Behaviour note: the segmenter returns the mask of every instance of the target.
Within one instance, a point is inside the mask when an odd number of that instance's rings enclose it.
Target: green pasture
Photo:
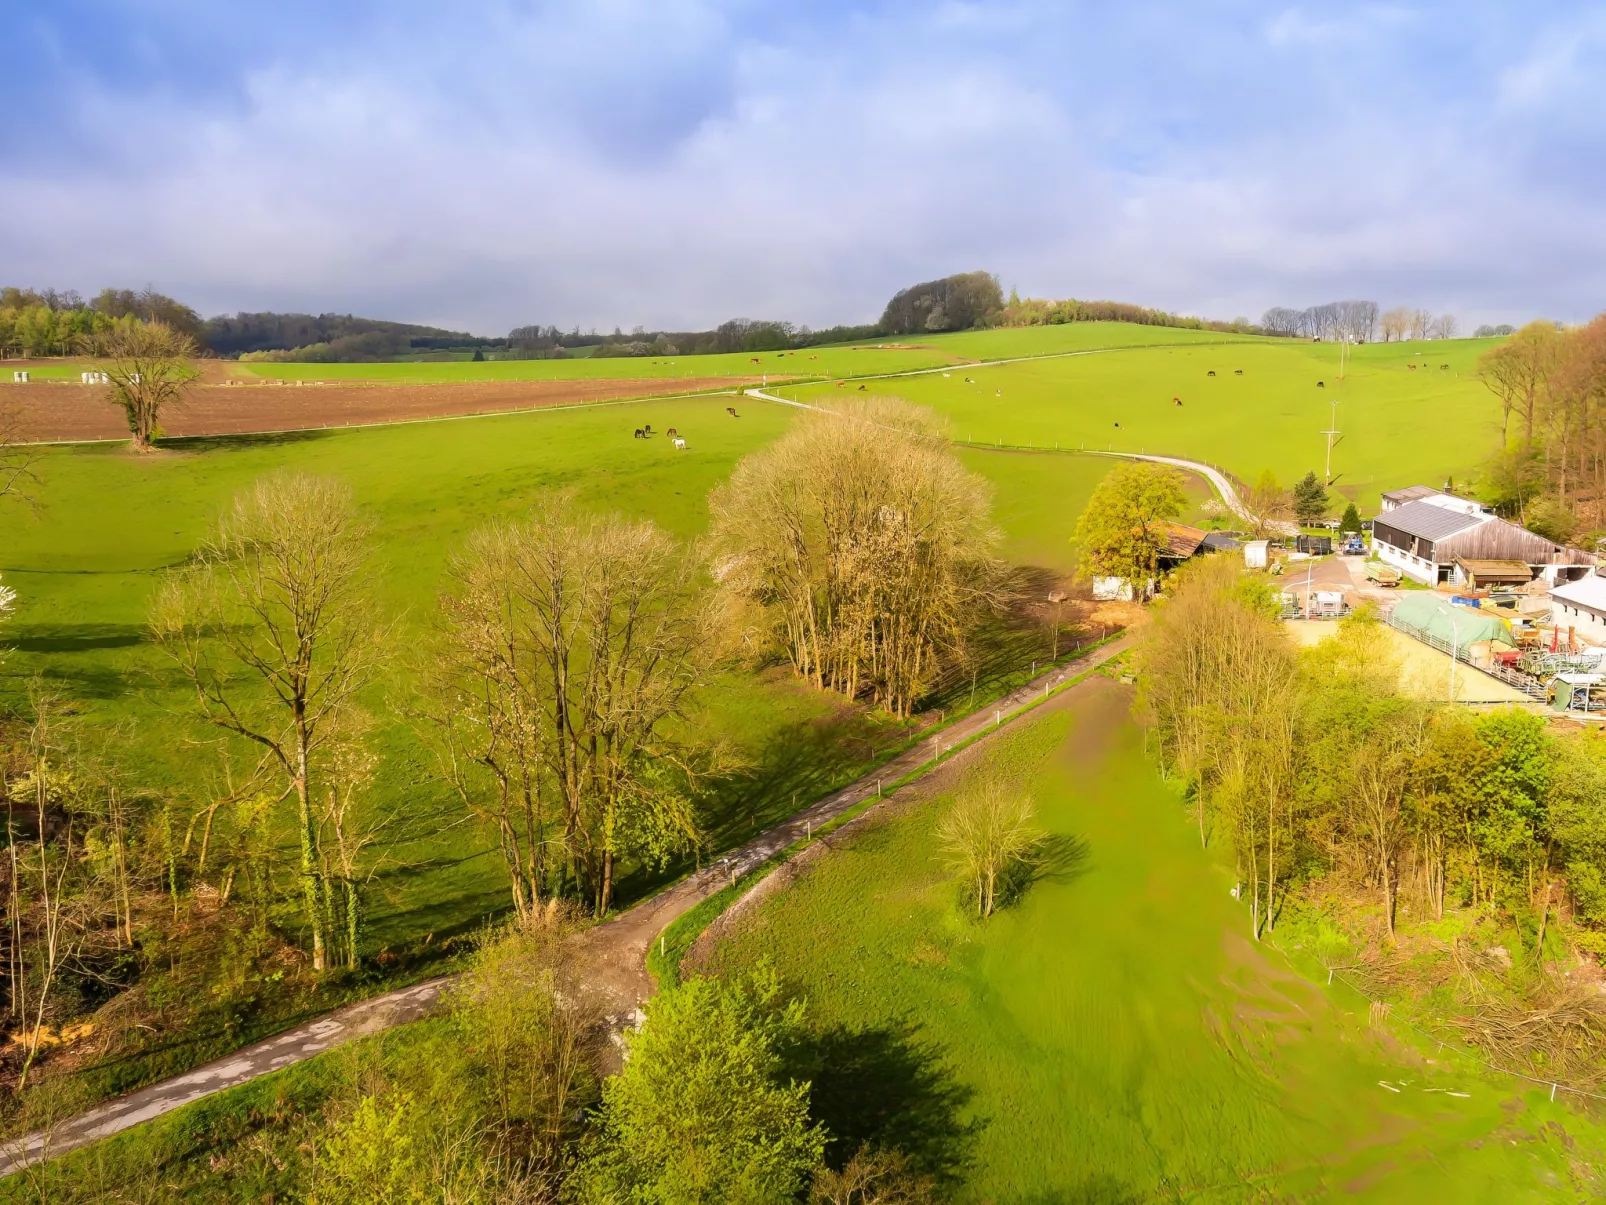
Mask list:
[[[1051,842],[1041,877],[1014,906],[979,924],[940,859],[933,830],[952,794],[894,809],[843,839],[796,882],[748,914],[714,953],[713,968],[727,972],[768,959],[807,1004],[816,1042],[806,1056],[816,1113],[841,1140],[840,1157],[864,1141],[897,1146],[952,1180],[957,1201],[1021,1205],[1054,1202],[1377,1200],[1491,1202],[1588,1199],[1587,1170],[1606,1157],[1606,1130],[1510,1079],[1483,1076],[1469,1060],[1370,1029],[1364,1000],[1295,975],[1276,952],[1249,941],[1246,912],[1230,898],[1231,872],[1202,851],[1176,794],[1154,774],[1121,687],[1097,678],[1063,706],[1028,719],[983,754],[988,770],[1008,774],[1031,793]]]
[[[830,345],[793,350],[665,357],[579,357],[556,360],[422,362],[355,364],[285,364],[250,361],[231,366],[231,372],[270,379],[371,380],[399,383],[440,383],[480,381],[756,376],[811,377],[849,377],[920,370],[982,359],[1050,355],[1096,347],[1184,344],[1251,338],[1184,329],[1098,322],[1052,326],[974,331],[924,337],[909,336],[856,344]]]
[[[1088,354],[866,382],[865,392],[900,396],[933,407],[950,419],[950,434],[957,440],[1170,454],[1212,462],[1251,482],[1268,467],[1286,482],[1313,470],[1322,473],[1330,421],[1343,435],[1332,456],[1337,492],[1371,508],[1383,490],[1465,477],[1489,456],[1498,440],[1499,405],[1471,373],[1477,356],[1491,345],[1489,339],[1370,345],[1351,350],[1344,377],[1339,379],[1337,346],[1248,338],[1228,343],[1092,351]],[[785,396],[817,401],[842,395],[832,383],[783,388]]]
[[[140,458],[115,445],[48,448],[38,461],[40,510],[0,510],[0,577],[19,594],[17,609],[0,630],[0,706],[19,707],[36,681],[77,709],[94,750],[107,740],[129,786],[163,790],[183,815],[206,800],[220,778],[219,735],[197,722],[192,696],[146,635],[147,604],[163,570],[183,563],[231,495],[264,473],[285,467],[338,477],[349,483],[374,530],[376,585],[386,609],[400,620],[393,663],[369,703],[383,721],[376,797],[399,815],[372,898],[367,954],[388,950],[409,964],[431,958],[447,938],[471,931],[507,904],[505,876],[487,835],[467,821],[409,722],[417,671],[427,657],[450,552],[472,528],[495,516],[519,514],[543,489],[571,490],[584,506],[652,519],[682,538],[695,538],[706,526],[708,494],[741,456],[776,439],[799,414],[793,409],[749,401],[731,419],[722,398],[654,402],[336,431],[175,441],[158,454]],[[713,845],[727,847],[872,766],[908,739],[907,727],[799,686],[778,668],[754,674],[732,668],[701,695],[694,722],[728,741],[746,765],[701,802]],[[1086,458],[965,452],[966,463],[995,482],[1005,556],[1055,573],[1069,568],[1069,528],[1107,464]],[[1047,653],[1037,629],[1014,633],[999,625],[977,677],[941,691],[931,705],[946,709],[1011,688]],[[194,1051],[169,1051],[162,1066],[124,1066],[112,1086],[119,1089],[193,1061]],[[624,904],[681,870],[674,866],[650,873],[639,867],[620,884]],[[632,431],[645,422],[682,431],[689,448],[677,453],[665,439],[636,440]],[[288,909],[280,919],[293,929],[300,919]]]

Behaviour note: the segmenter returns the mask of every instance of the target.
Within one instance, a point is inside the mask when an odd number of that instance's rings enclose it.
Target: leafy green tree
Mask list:
[[[803,1018],[801,1002],[781,1006],[776,976],[762,971],[743,981],[695,978],[649,1002],[643,1028],[627,1039],[629,1056],[623,1072],[607,1082],[594,1136],[585,1141],[572,1183],[577,1200],[588,1205],[762,1205],[794,1201],[822,1161],[826,1134],[808,1121],[809,1084],[786,1080],[782,1066],[784,1050],[800,1035]]]
[[[1578,918],[1594,926],[1606,926],[1606,748],[1597,739],[1559,741],[1548,803],[1549,831],[1555,841],[1560,862],[1565,866],[1567,881]]]
[[[1340,521],[1339,531],[1345,533],[1359,533],[1362,529],[1360,516],[1353,502],[1347,504]]]
[[[1296,515],[1301,524],[1311,525],[1319,521],[1325,516],[1329,500],[1329,496],[1324,485],[1312,470],[1293,485],[1293,502]]]
[[[1073,541],[1081,551],[1080,571],[1084,577],[1114,577],[1132,584],[1135,593],[1141,593],[1158,574],[1158,556],[1166,545],[1166,524],[1182,513],[1186,502],[1180,472],[1168,466],[1149,462],[1123,462],[1100,482],[1078,522]]]

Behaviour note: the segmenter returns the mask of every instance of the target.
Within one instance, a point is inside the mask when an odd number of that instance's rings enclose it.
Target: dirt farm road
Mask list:
[[[1124,635],[1038,677],[1001,699],[948,725],[857,780],[756,837],[702,870],[578,937],[583,978],[599,993],[616,1032],[633,1024],[655,987],[644,963],[652,941],[677,917],[743,874],[806,837],[809,832],[878,795],[884,782],[894,782],[935,762],[952,748],[987,736],[1064,685],[1131,648],[1132,638]],[[0,1178],[40,1161],[85,1146],[177,1109],[203,1097],[245,1083],[316,1056],[353,1039],[426,1017],[436,1009],[452,977],[439,977],[345,1007],[182,1074],[112,1100],[50,1128],[0,1142]]]

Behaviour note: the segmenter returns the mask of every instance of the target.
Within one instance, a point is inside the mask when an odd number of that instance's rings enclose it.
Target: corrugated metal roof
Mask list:
[[[1165,539],[1167,547],[1160,555],[1186,559],[1194,555],[1206,535],[1205,531],[1186,525],[1172,522],[1165,525]]]
[[[1490,520],[1483,516],[1468,515],[1419,500],[1407,503],[1379,517],[1379,521],[1404,534],[1431,540],[1436,540]]]
[[[1606,615],[1606,578],[1593,574],[1578,580],[1553,587],[1549,592],[1552,599],[1578,606]]]
[[[1423,485],[1416,485],[1382,493],[1381,498],[1397,504],[1402,504],[1438,494],[1442,491],[1435,488]]]

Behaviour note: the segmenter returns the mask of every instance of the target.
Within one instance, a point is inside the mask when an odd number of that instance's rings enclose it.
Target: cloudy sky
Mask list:
[[[77,289],[151,284],[208,314],[243,309],[336,310],[500,334],[515,324],[700,327],[740,314],[821,324],[873,320],[895,287],[955,271],[986,267],[1026,295],[1120,299],[1225,318],[1352,295],[1452,311],[1466,324],[1544,316],[1576,321],[1606,307],[1606,9],[1595,3],[1274,6],[1248,3],[966,3],[820,0],[292,1],[246,5],[197,0],[0,0],[0,282]]]

